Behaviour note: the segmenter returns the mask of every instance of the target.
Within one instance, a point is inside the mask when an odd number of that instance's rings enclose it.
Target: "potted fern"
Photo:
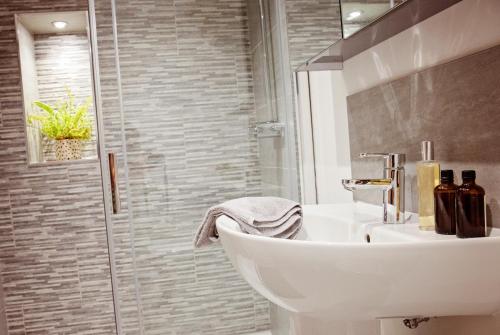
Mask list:
[[[75,104],[75,99],[70,89],[66,88],[67,98],[59,101],[53,106],[36,100],[33,104],[40,109],[41,114],[35,115],[31,115],[28,120],[31,126],[39,129],[43,136],[55,142],[54,146],[55,156],[57,160],[70,160],[81,159],[83,142],[90,140],[92,133],[92,124],[87,113],[92,103],[91,97],[87,98],[85,102],[80,104]]]

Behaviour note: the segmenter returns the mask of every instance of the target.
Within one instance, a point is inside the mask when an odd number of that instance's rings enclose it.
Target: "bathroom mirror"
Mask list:
[[[296,71],[312,71],[341,70],[345,61],[374,46],[425,20],[458,3],[463,0],[442,0],[438,1],[426,0],[403,0],[393,1],[371,0],[361,1],[341,0],[343,33],[344,37],[338,40],[296,68]]]
[[[407,0],[340,0],[342,19],[342,27],[343,39],[348,37],[385,14],[394,7],[402,3]]]
[[[36,164],[54,161],[87,159],[97,158],[94,98],[93,72],[89,32],[88,16],[86,11],[60,12],[24,13],[15,15],[18,46],[21,69],[23,98],[26,126],[27,155],[29,164]]]

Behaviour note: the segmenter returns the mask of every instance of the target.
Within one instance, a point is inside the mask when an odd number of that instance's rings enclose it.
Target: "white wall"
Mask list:
[[[352,201],[352,193],[345,190],[341,183],[342,178],[350,178],[350,162],[348,129],[346,104],[342,85],[333,86],[339,74],[328,71],[310,72],[311,109],[314,140],[316,171],[317,199],[318,203],[327,203],[348,202]]]
[[[351,173],[350,166],[349,141],[348,134],[347,109],[342,78],[340,72],[322,71],[306,73],[298,73],[299,107],[299,123],[300,127],[302,192],[304,203],[335,203],[352,201],[352,193],[345,190],[340,183],[343,178],[349,178]]]

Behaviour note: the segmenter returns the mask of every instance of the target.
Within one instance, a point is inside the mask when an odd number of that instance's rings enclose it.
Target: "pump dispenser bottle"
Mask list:
[[[435,187],[439,184],[439,177],[440,169],[439,164],[434,159],[434,147],[432,141],[423,141],[421,145],[422,155],[422,161],[417,162],[416,166],[418,190],[419,210],[419,228],[422,230],[434,230],[435,228],[434,191]]]

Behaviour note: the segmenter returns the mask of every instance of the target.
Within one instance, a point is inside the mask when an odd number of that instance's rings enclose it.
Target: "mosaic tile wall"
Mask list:
[[[497,218],[500,214],[500,171],[498,167],[500,132],[500,114],[497,109],[500,104],[500,88],[497,81],[500,76],[500,45],[489,49],[445,64],[439,65],[388,83],[351,95],[348,100],[349,134],[353,176],[366,178],[382,176],[382,163],[376,160],[368,161],[359,159],[356,155],[360,152],[402,152],[407,154],[406,175],[406,209],[414,212],[418,210],[418,205],[415,164],[420,158],[420,141],[432,139],[435,143],[435,157],[441,164],[441,169],[454,169],[456,184],[461,182],[460,170],[473,169],[477,170],[477,183],[484,187],[487,195],[487,207],[488,219],[491,225],[500,227],[500,223]],[[355,199],[376,203],[380,203],[382,195],[377,192],[356,192]],[[372,126],[366,127],[368,117]]]
[[[14,20],[14,13],[38,11],[59,11],[86,10],[86,1],[74,0],[62,1],[36,0],[5,0],[0,3],[0,28],[2,32],[0,40],[0,130],[0,249],[1,275],[8,334],[115,334],[115,322],[113,309],[99,161],[87,161],[76,164],[61,164],[27,167],[27,161],[19,65]]]

